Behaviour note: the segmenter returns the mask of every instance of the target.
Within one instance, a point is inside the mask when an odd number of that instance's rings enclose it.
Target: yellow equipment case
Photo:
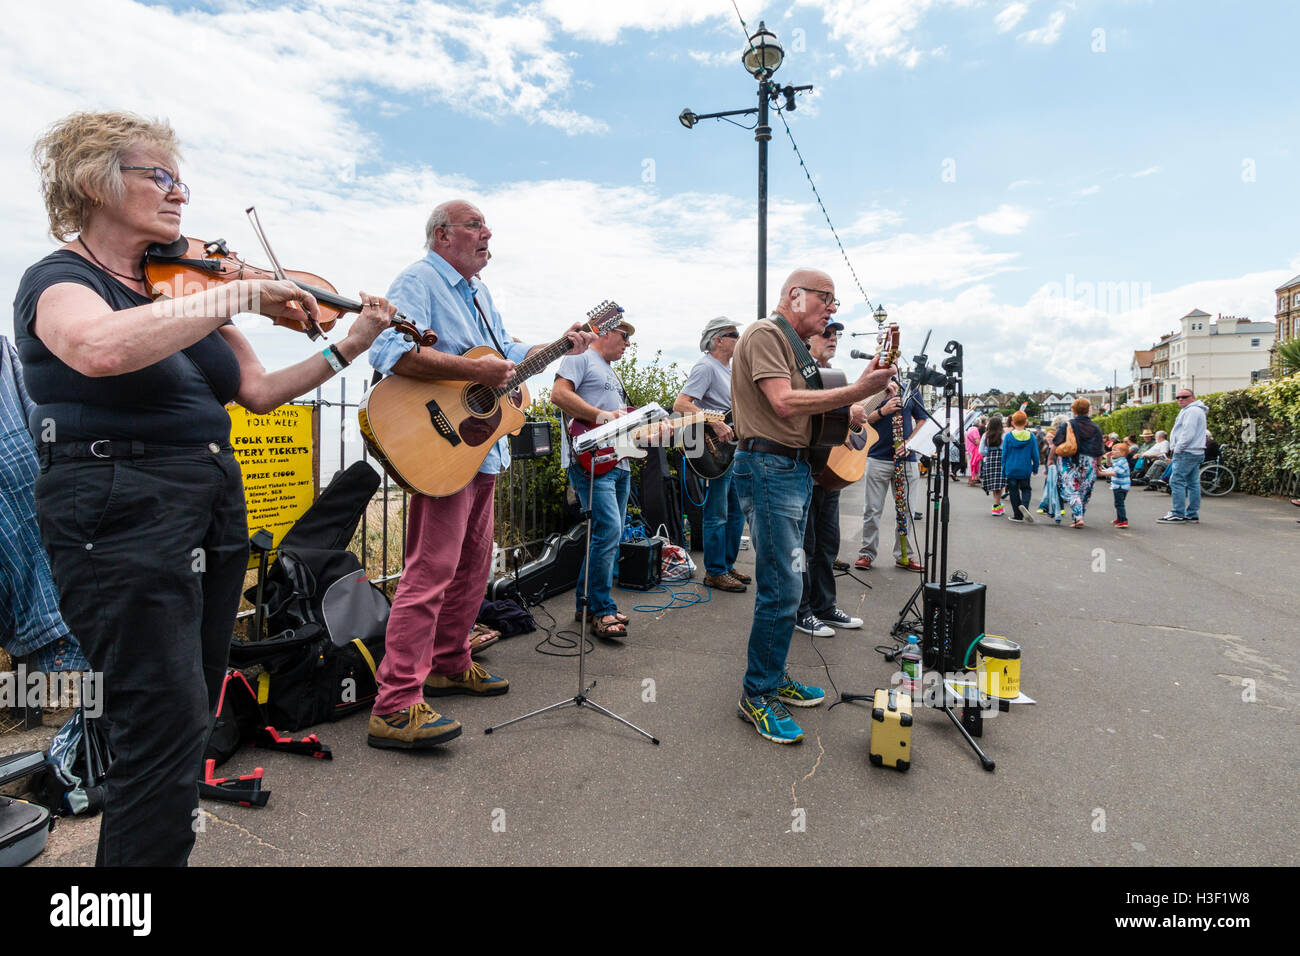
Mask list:
[[[913,722],[911,697],[894,687],[887,690],[877,689],[874,695],[869,758],[872,765],[893,767],[900,771],[908,771],[910,764],[912,727]]]

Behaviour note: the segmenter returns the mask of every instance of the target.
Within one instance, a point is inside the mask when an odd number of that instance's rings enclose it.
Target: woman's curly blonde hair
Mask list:
[[[50,226],[50,235],[64,242],[84,228],[90,211],[98,204],[92,195],[114,200],[120,199],[123,193],[123,181],[120,169],[125,154],[130,148],[144,144],[160,147],[174,158],[179,159],[180,147],[175,132],[165,120],[152,120],[127,112],[77,112],[55,123],[36,142],[33,151]]]

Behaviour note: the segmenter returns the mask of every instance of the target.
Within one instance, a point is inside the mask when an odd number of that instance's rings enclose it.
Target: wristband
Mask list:
[[[344,357],[336,345],[331,344],[321,353],[336,374],[340,372],[350,364]]]

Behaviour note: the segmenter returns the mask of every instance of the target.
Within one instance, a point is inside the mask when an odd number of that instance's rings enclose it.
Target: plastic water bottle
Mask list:
[[[900,691],[909,695],[915,704],[918,699],[922,689],[922,655],[917,636],[910,633],[907,638],[907,643],[900,655],[901,669],[903,676],[900,686]]]
[[[682,518],[682,533],[684,548],[687,552],[692,551],[691,534],[691,528],[687,514],[683,511]]]

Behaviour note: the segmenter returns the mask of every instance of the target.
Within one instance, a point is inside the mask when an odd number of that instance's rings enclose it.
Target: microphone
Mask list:
[[[862,352],[861,350],[853,349],[850,353],[850,358],[855,359],[869,360],[874,357],[870,354]]]

